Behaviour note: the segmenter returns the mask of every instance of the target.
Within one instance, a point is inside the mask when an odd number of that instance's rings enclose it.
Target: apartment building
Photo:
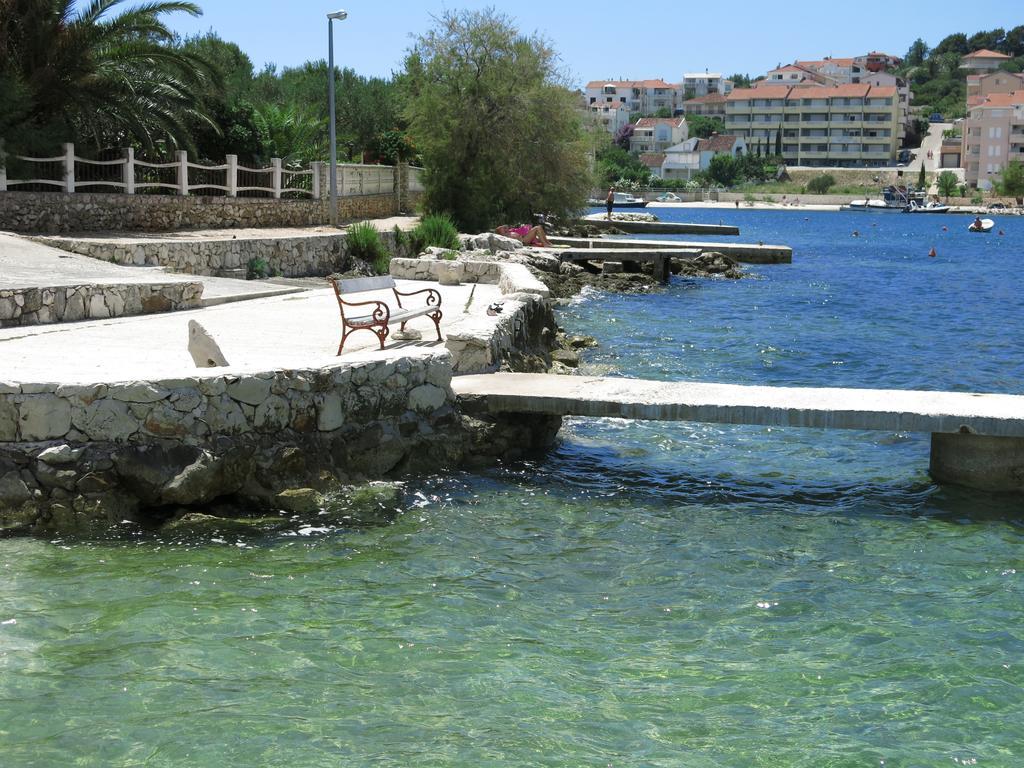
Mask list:
[[[674,145],[686,140],[688,136],[688,129],[685,119],[681,117],[672,118],[641,118],[636,121],[633,135],[630,140],[630,151],[636,154],[647,153],[659,153]]]
[[[633,122],[633,112],[627,104],[617,102],[605,103],[592,103],[585,108],[592,120],[613,135],[623,127]]]
[[[626,105],[633,114],[652,114],[666,108],[672,115],[681,104],[682,91],[680,85],[667,83],[662,80],[652,80],[626,81],[622,80],[592,81],[585,87],[585,100],[588,108],[598,105],[608,105],[616,103]]]
[[[984,189],[990,189],[1010,160],[1024,161],[1024,90],[1018,90],[1011,93],[994,93],[987,96],[984,101],[970,108],[963,132],[961,161],[965,171],[965,181],[969,186]]]
[[[682,84],[683,100],[706,96],[713,93],[726,95],[732,90],[733,84],[731,80],[726,79],[719,73],[711,73],[706,71],[702,73],[684,73]]]
[[[982,74],[972,74],[966,76],[966,97],[968,109],[981,103],[989,96],[996,93],[1011,93],[1017,90],[1024,90],[1024,74],[1012,73],[1001,70],[996,70]]]
[[[811,85],[805,84],[794,86],[780,85],[734,90],[727,98],[725,119],[727,132],[749,141],[766,141],[774,147],[775,135],[782,130],[782,155],[788,164],[801,166],[832,167],[878,167],[895,164],[902,131],[897,88],[853,83],[835,86]]]
[[[694,115],[703,116],[720,117],[724,118],[725,112],[725,106],[727,99],[726,95],[717,93],[713,93],[698,97],[684,101],[682,105],[682,111],[685,117]]]

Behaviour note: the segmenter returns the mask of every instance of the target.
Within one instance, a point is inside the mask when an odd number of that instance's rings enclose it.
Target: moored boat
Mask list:
[[[986,218],[987,219],[977,219],[970,224],[968,228],[968,232],[985,233],[989,232],[993,229],[995,224],[994,220]]]
[[[915,200],[912,200],[908,206],[903,211],[907,213],[947,213],[951,210],[951,206],[942,204],[935,201],[928,201],[922,205]]]

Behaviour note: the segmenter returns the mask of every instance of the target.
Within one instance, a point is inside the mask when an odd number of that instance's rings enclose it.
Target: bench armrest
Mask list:
[[[440,307],[441,303],[441,295],[436,289],[430,288],[408,292],[400,292],[395,287],[394,291],[399,307],[402,307],[401,297],[409,297],[421,294],[428,294],[425,301],[426,306],[435,306]]]
[[[339,307],[343,318],[346,322],[350,322],[345,316],[345,307],[358,307],[375,306],[376,308],[367,315],[360,315],[360,317],[369,317],[374,324],[388,324],[391,312],[389,307],[385,302],[377,300],[372,300],[361,302],[349,302],[338,296]]]

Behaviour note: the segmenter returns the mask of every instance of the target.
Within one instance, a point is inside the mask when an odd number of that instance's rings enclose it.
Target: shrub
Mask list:
[[[270,271],[268,263],[263,258],[254,258],[249,260],[247,267],[247,279],[262,279],[270,276]]]
[[[813,194],[826,194],[831,187],[835,185],[835,179],[829,174],[823,174],[810,180],[806,185],[807,191]]]
[[[423,218],[411,234],[412,243],[417,252],[433,246],[457,251],[461,249],[458,230],[451,217],[446,214],[430,214]]]
[[[372,264],[377,274],[387,274],[392,256],[382,241],[378,232],[374,226],[368,222],[361,222],[348,227],[346,240],[349,255],[353,257]]]
[[[972,205],[982,205],[984,201],[983,195],[981,193],[977,193],[972,196],[970,201]]]

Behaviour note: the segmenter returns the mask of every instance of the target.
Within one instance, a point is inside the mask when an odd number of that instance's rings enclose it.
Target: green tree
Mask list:
[[[1024,202],[1024,164],[1017,160],[1012,160],[1004,168],[998,183],[996,187],[999,194],[1015,198],[1019,206]]]
[[[597,151],[596,156],[598,174],[602,185],[611,185],[621,181],[645,183],[649,180],[650,171],[638,158],[619,146],[612,144]]]
[[[929,50],[927,45],[923,39],[917,38],[911,45],[905,57],[905,64],[909,66],[918,66],[922,64],[927,56]]]
[[[782,126],[780,125],[776,132],[775,137],[775,155],[777,158],[781,158],[783,154],[782,135]]]
[[[829,174],[822,174],[811,179],[806,185],[808,192],[815,194],[826,194],[835,183],[834,177]]]
[[[953,52],[961,56],[973,51],[968,47],[967,36],[963,33],[953,33],[945,38],[932,50],[929,58],[949,52]]]
[[[125,0],[93,0],[85,4],[67,0],[0,0],[0,131],[0,136],[25,149],[58,140],[75,140],[101,147],[133,141],[150,148],[160,142],[176,145],[189,144],[188,122],[193,120],[210,121],[202,102],[192,94],[216,76],[214,70],[195,54],[173,46],[174,35],[161,18],[175,11],[197,16],[202,12],[194,2],[156,1],[119,10]]]
[[[726,78],[733,82],[735,88],[746,88],[750,87],[751,81],[749,75],[745,74],[736,73]]]
[[[437,20],[437,27],[418,37],[405,62],[409,126],[425,164],[425,207],[431,212],[449,212],[463,230],[483,231],[502,221],[528,221],[535,210],[564,215],[582,208],[592,181],[587,162],[588,143],[575,109],[575,97],[558,68],[557,54],[544,38],[519,34],[521,23],[492,9],[476,12],[447,12]]]
[[[738,163],[735,158],[727,154],[717,154],[711,159],[707,173],[708,177],[715,182],[726,187],[731,187],[736,183],[739,177],[740,168]]]
[[[925,167],[923,161],[919,171],[917,182],[917,187],[920,189],[925,189],[927,184]]]
[[[955,195],[958,189],[959,183],[957,176],[952,172],[947,170],[941,172],[938,177],[937,182],[939,193],[943,195],[947,201],[949,197]]]
[[[306,114],[294,105],[280,106],[273,104],[266,104],[254,110],[254,121],[257,128],[260,151],[258,158],[261,162],[267,162],[273,157],[281,158],[285,164],[306,164],[326,153],[323,145],[324,129],[324,122]]]
[[[689,137],[708,138],[714,133],[725,134],[725,125],[723,120],[719,117],[715,117],[700,115],[691,115],[686,118]]]

